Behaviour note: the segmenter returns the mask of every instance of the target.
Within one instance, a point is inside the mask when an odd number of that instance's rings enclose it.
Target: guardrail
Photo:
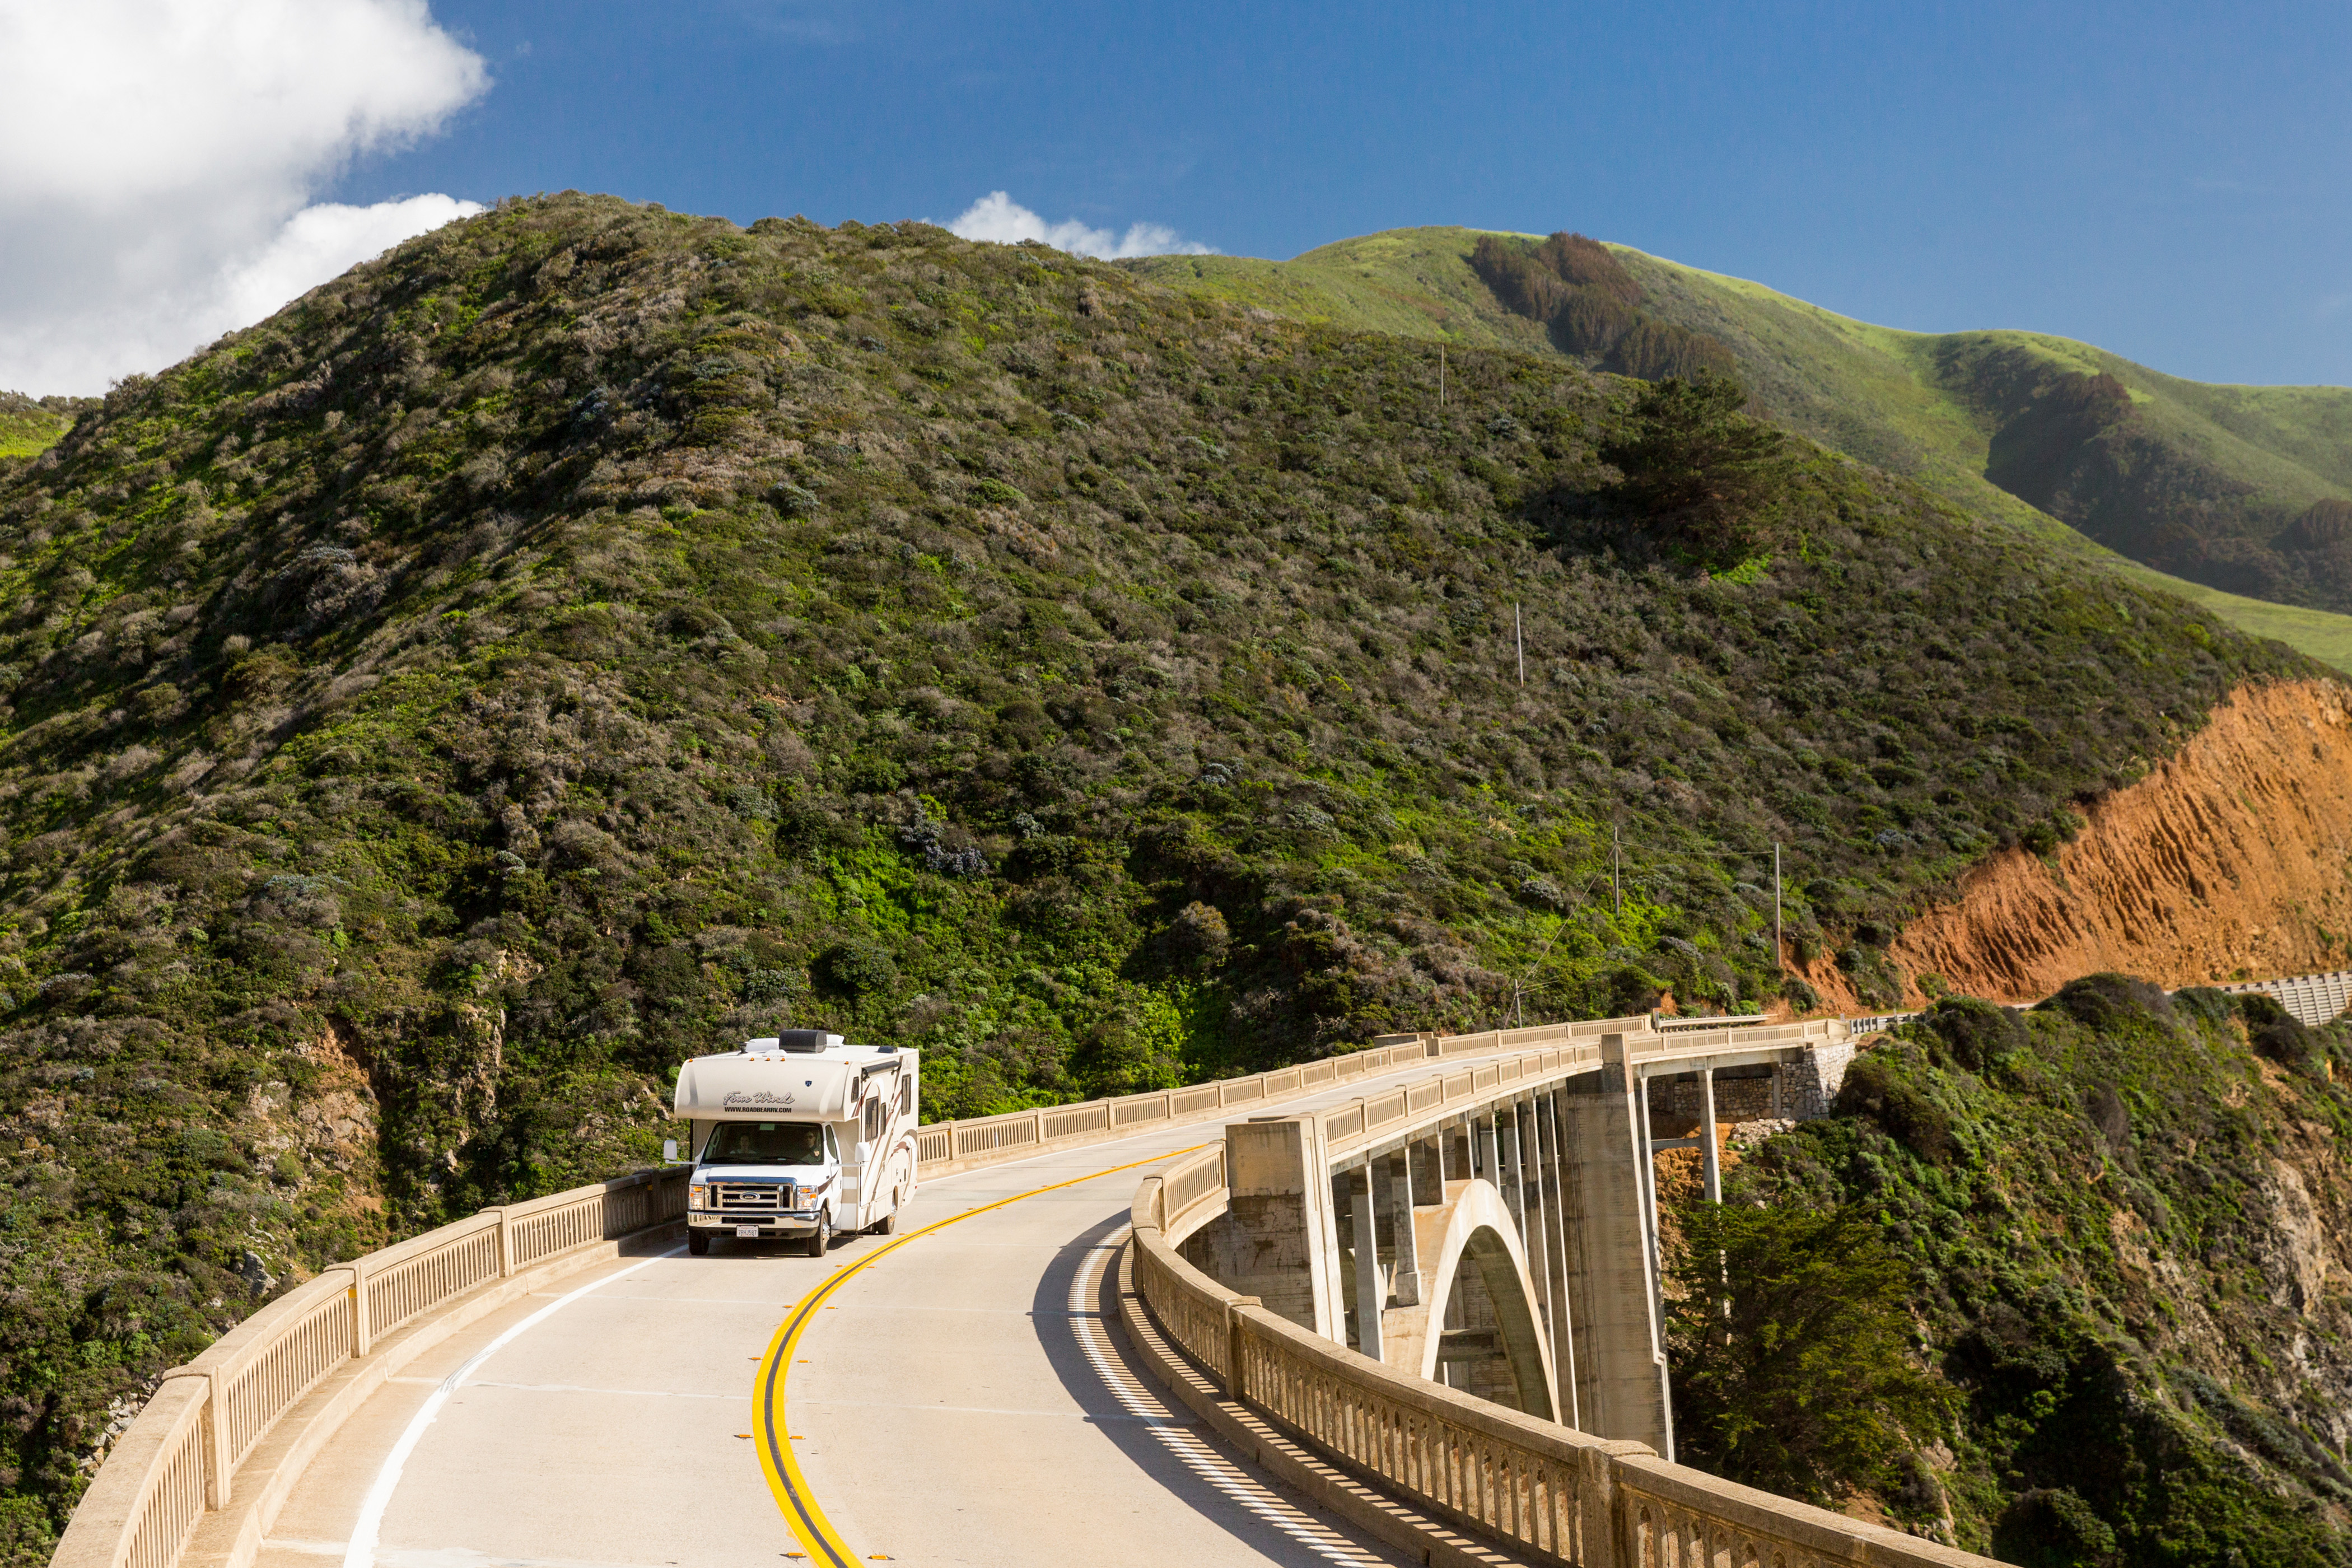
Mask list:
[[[265,1306],[187,1364],[166,1373],[157,1392],[119,1440],[80,1502],[53,1557],[53,1568],[173,1568],[205,1515],[230,1507],[237,1469],[297,1405],[342,1369],[374,1353],[377,1342],[503,1279],[561,1258],[566,1254],[683,1217],[686,1170],[677,1167],[622,1178],[520,1204],[488,1210],[324,1271]]]
[[[1227,1289],[1185,1260],[1177,1247],[1225,1206],[1221,1150],[1203,1151],[1144,1179],[1132,1204],[1127,1278],[1161,1337],[1181,1348],[1216,1394],[1260,1416],[1376,1489],[1495,1548],[1576,1568],[1679,1568],[1687,1563],[1872,1564],[1883,1568],[1990,1568],[1991,1561],[1667,1462],[1643,1443],[1603,1440],[1397,1371],[1299,1327]],[[1183,1368],[1160,1369],[1170,1389],[1222,1427]],[[1373,1510],[1360,1521],[1386,1532],[1395,1526]],[[1130,1335],[1150,1354],[1152,1335]],[[1344,1491],[1321,1498],[1347,1509]]]

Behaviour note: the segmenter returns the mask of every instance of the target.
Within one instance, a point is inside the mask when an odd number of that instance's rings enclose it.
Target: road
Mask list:
[[[926,1183],[893,1237],[847,1240],[823,1260],[786,1255],[781,1245],[720,1242],[709,1258],[661,1249],[596,1265],[451,1337],[372,1398],[297,1485],[257,1559],[258,1568],[741,1568],[757,1563],[1169,1565],[1388,1563],[1404,1560],[1277,1488],[1219,1446],[1133,1362],[1105,1290],[1138,1180],[1174,1153],[1223,1137],[1213,1121],[1147,1133]],[[1426,1067],[1284,1102],[1286,1112],[1341,1101],[1431,1070]]]

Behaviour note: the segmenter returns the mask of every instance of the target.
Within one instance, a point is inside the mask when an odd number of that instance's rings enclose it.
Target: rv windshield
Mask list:
[[[821,1124],[810,1122],[723,1122],[715,1130],[703,1153],[706,1163],[809,1165],[821,1165],[824,1162]]]

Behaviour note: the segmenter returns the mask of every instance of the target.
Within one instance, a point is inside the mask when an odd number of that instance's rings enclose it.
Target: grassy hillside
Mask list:
[[[2174,599],[2083,574],[2037,541],[1802,442],[1751,463],[1727,571],[1695,570],[1678,511],[1644,511],[1600,459],[1690,444],[1635,388],[1554,357],[1458,349],[1441,403],[1433,346],[1260,317],[1040,247],[970,245],[932,227],[728,223],[570,195],[510,205],[412,241],[153,379],[124,384],[39,458],[0,460],[0,1462],[24,1558],[72,1497],[108,1408],[302,1270],[486,1202],[555,1189],[651,1154],[678,1061],[788,1022],[924,1047],[933,1114],[979,1112],[1234,1072],[1344,1048],[1379,1031],[1630,1010],[1661,993],[1725,1004],[1780,991],[1768,940],[1771,844],[1788,844],[1794,940],[1845,949],[1865,989],[1903,918],[1996,844],[2058,842],[2075,800],[2138,775],[2235,683],[2312,668]],[[1612,828],[1626,844],[1623,903],[1607,898]]]
[[[2352,505],[2338,517],[2332,505],[2352,496],[2352,391],[2210,386],[2169,377],[2079,342],[2023,332],[1907,333],[1853,321],[1759,285],[1611,246],[1643,290],[1644,312],[1724,343],[1760,407],[1773,418],[1860,458],[1925,481],[1961,505],[1995,511],[2050,537],[2083,535],[2162,575],[2198,584],[2198,599],[2247,629],[2281,637],[2343,668],[2352,650],[2352,622],[2332,613],[2352,609]],[[1564,353],[1578,347],[1501,303],[1469,265],[1480,231],[1433,226],[1329,244],[1284,264],[1234,258],[1156,258],[1120,265],[1169,285],[1328,324]],[[2123,395],[2077,411],[2069,393],[2104,376]],[[2259,608],[2264,603],[2329,614],[2281,616]]]
[[[2341,1286],[2348,1186],[2339,1150],[2352,1128],[2347,1028],[2308,1032],[2266,998],[2157,988],[2111,974],[2076,982],[2029,1014],[1951,1003],[1855,1059],[1833,1116],[1769,1140],[1725,1183],[1736,1232],[1765,1242],[1795,1214],[1866,1214],[1904,1285],[1902,1322],[1956,1404],[1946,1430],[1864,1456],[1844,1475],[1905,1523],[2017,1563],[2089,1568],[2110,1564],[2338,1564],[2352,1561],[2352,1476],[2343,1458],[2352,1393],[2352,1308]],[[1677,1399],[1678,1434],[1696,1463],[1754,1479],[1784,1458],[1738,1429],[1783,1367],[1839,1347],[1803,1343],[1821,1305],[1792,1293],[1777,1315],[1751,1300],[1738,1316],[1749,1341],[1722,1354],[1714,1312],[1678,1310],[1677,1378],[1700,1361],[1751,1368],[1751,1379],[1711,1379],[1729,1400]],[[1768,1245],[1730,1265],[1734,1293],[1824,1276]],[[1800,1449],[1853,1414],[1817,1405]],[[1684,1277],[1726,1279],[1714,1253]],[[1768,1344],[1772,1323],[1795,1337]]]
[[[93,400],[50,397],[37,399],[19,394],[0,392],[0,458],[32,457],[51,446],[66,432],[75,415],[89,405]]]

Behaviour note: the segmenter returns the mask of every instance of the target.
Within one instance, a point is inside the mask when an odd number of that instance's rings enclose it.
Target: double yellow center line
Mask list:
[[[831,1568],[853,1568],[860,1560],[841,1538],[814,1498],[791,1447],[783,1386],[797,1347],[814,1321],[814,1316],[849,1279],[899,1248],[955,1224],[1028,1199],[1144,1166],[1164,1163],[1209,1146],[1205,1143],[1152,1156],[1031,1190],[957,1213],[893,1238],[828,1278],[796,1305],[775,1332],[756,1373],[754,1398],[761,1468],[785,1520],[812,1559]]]

